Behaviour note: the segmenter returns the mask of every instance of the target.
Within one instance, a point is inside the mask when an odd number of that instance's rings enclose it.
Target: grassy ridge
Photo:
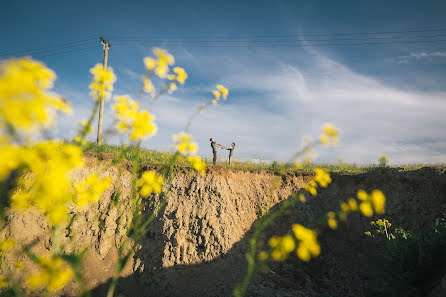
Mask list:
[[[245,160],[233,159],[233,165],[229,167],[227,159],[219,158],[215,168],[231,168],[232,170],[261,171],[271,171],[285,173],[313,173],[315,168],[322,168],[332,173],[351,175],[366,173],[383,166],[376,164],[358,165],[354,163],[347,163],[341,160],[335,163],[315,163],[313,162],[303,163],[303,168],[298,169],[292,163],[279,161],[253,160]],[[95,153],[98,159],[104,158],[104,154],[113,155],[113,160],[125,159],[132,162],[135,159],[137,151],[136,147],[129,146],[109,145],[98,145],[91,143],[84,147],[84,152]],[[173,152],[155,151],[141,148],[140,160],[143,164],[158,165],[166,165],[172,156]],[[404,170],[415,170],[423,167],[446,168],[446,164],[402,164],[398,165],[386,166],[392,168],[400,168]],[[190,167],[190,163],[185,158],[181,157],[177,161],[178,166]],[[212,163],[212,156],[205,159],[208,167],[214,167]]]

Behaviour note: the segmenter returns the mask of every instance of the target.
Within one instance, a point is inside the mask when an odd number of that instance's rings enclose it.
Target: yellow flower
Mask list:
[[[218,102],[214,99],[211,100],[213,101],[211,101],[213,105],[216,105],[217,103]]]
[[[317,235],[315,231],[308,229],[303,226],[299,224],[293,224],[292,228],[294,235],[299,241],[299,246],[296,252],[299,258],[304,261],[309,261],[313,255],[313,257],[317,257],[320,253],[320,246],[317,240]]]
[[[152,82],[147,76],[143,76],[143,90],[148,93],[150,93],[153,97],[155,93],[155,90],[154,86]]]
[[[202,175],[204,175],[206,172],[206,163],[198,156],[188,156],[187,158],[188,162],[192,164],[193,168]]]
[[[292,236],[290,235],[284,235],[286,236],[280,238],[274,237],[270,239],[270,244],[274,249],[271,255],[274,260],[279,261],[284,260],[289,254],[291,252],[295,249],[295,242]],[[272,242],[274,245],[273,247],[271,244]]]
[[[17,182],[17,187],[12,193],[11,198],[12,206],[20,211],[31,207],[39,209],[44,213],[53,225],[57,225],[65,221],[68,215],[68,211],[67,204],[72,201],[72,197],[70,187],[70,177],[72,170],[83,165],[82,151],[79,146],[49,141],[40,142],[32,146],[23,148],[21,156],[22,163],[26,165],[24,168],[24,175],[19,178]]]
[[[188,76],[186,72],[183,68],[179,67],[175,67],[173,70],[177,75],[176,79],[180,84],[184,85],[185,81],[186,80]]]
[[[214,96],[214,99],[218,101],[221,95],[221,93],[217,91],[213,90],[212,92]]]
[[[264,251],[261,251],[258,256],[259,260],[264,261],[268,259],[268,253]]]
[[[55,256],[42,256],[37,259],[37,263],[41,270],[41,272],[35,273],[30,275],[27,280],[28,286],[32,289],[36,289],[46,287],[49,292],[52,293],[59,291],[70,281],[71,281],[74,275],[74,272],[70,265],[64,261],[61,257]]]
[[[369,200],[369,196],[366,191],[365,191],[361,189],[361,190],[358,191],[357,194],[358,199],[364,201]]]
[[[4,240],[0,240],[0,254],[2,254],[9,249],[15,246],[15,242],[13,241],[12,241],[9,237]]]
[[[18,271],[24,268],[24,263],[20,261],[14,263],[14,267],[16,267],[16,271]]]
[[[105,178],[100,178],[97,174],[93,173],[76,185],[75,186],[75,193],[76,191],[75,202],[80,209],[84,209],[87,204],[90,203],[96,202],[100,199],[102,194],[107,190],[111,183],[111,179],[109,177]]]
[[[130,138],[132,141],[145,139],[151,137],[156,134],[157,130],[157,126],[153,123],[155,116],[150,115],[148,111],[139,111],[135,116],[131,124],[131,129]]]
[[[341,202],[340,205],[341,209],[343,212],[347,212],[350,211],[350,208],[348,204],[344,202]]]
[[[315,171],[316,174],[315,175],[314,180],[319,183],[320,186],[324,188],[325,188],[329,185],[328,184],[332,182],[330,175],[324,170],[320,168],[316,168]]]
[[[143,60],[144,63],[146,68],[149,72],[153,71],[153,70],[156,66],[157,64],[155,60],[153,58],[149,57],[145,57]]]
[[[372,235],[370,231],[366,231],[365,233],[364,231],[364,234],[370,237],[372,236]]]
[[[336,145],[338,141],[339,131],[339,130],[335,128],[332,124],[325,124],[323,128],[323,132],[320,138],[321,143],[325,146],[331,143],[334,145]]]
[[[87,129],[87,134],[92,134],[93,132],[93,127],[90,125],[89,125],[88,121],[84,120],[80,121],[77,122],[77,123],[80,127],[80,129]]]
[[[166,77],[168,72],[169,72],[169,65],[174,65],[175,61],[174,57],[164,50],[159,48],[153,48],[153,53],[157,56],[158,60],[157,61],[157,66],[155,70],[155,74],[159,76],[160,78],[164,78]]]
[[[178,89],[177,88],[177,87],[175,83],[171,82],[169,85],[168,92],[170,94],[174,93],[172,92]]]
[[[371,203],[369,201],[365,201],[360,204],[360,209],[363,215],[367,217],[371,217],[373,215],[373,211]]]
[[[140,192],[141,196],[146,197],[148,197],[151,193],[160,194],[162,191],[162,187],[164,180],[162,176],[153,171],[147,171],[143,173],[141,177],[138,181],[138,185],[140,188]]]
[[[111,95],[111,91],[113,91],[113,85],[116,80],[116,76],[114,74],[113,70],[110,66],[105,70],[102,64],[97,64],[89,70],[93,75],[92,83],[90,85],[91,92],[91,96],[96,100],[108,100]]]
[[[4,288],[8,285],[3,276],[0,275],[0,289]]]
[[[295,160],[294,165],[297,169],[302,169],[303,167],[302,163],[301,163],[297,161],[296,162]]]
[[[299,194],[299,199],[302,203],[306,203],[306,199],[304,194]]]
[[[375,189],[376,190],[372,191],[372,195],[367,194],[367,192],[363,190],[359,190],[357,194],[358,199],[362,201],[359,207],[361,211],[364,215],[369,217],[373,215],[373,208],[377,214],[383,214],[385,210],[385,203],[386,199],[383,193],[379,190]]]
[[[334,230],[337,229],[337,225],[338,227],[336,219],[333,219],[329,218],[328,220],[328,224],[330,228]]]
[[[386,199],[383,193],[379,190],[376,189],[372,191],[371,198],[372,203],[376,213],[379,214],[383,214],[385,211],[385,205]]]
[[[355,211],[359,208],[358,207],[356,200],[352,198],[351,197],[348,201],[349,206],[352,211]]]
[[[152,115],[147,111],[139,110],[139,104],[134,101],[127,95],[123,96],[114,96],[117,103],[113,105],[117,118],[117,129],[122,132],[130,133],[130,139],[133,141],[145,139],[152,136],[156,134],[157,130],[157,126],[153,123],[156,117]]]
[[[0,64],[0,130],[6,124],[17,132],[27,133],[31,134],[39,129],[51,127],[54,122],[56,114],[59,110],[66,113],[71,113],[71,105],[60,96],[50,92],[56,77],[55,73],[43,64],[27,57],[25,58],[8,60]]]
[[[228,94],[228,89],[226,88],[222,85],[217,85],[217,89],[219,90],[222,95],[223,99],[225,99],[226,101]]]
[[[190,154],[194,155],[196,152],[197,148],[197,144],[193,142],[193,137],[183,132],[179,133],[181,134],[176,135],[173,137],[176,144],[177,144],[177,148],[180,153],[185,154],[185,155],[190,153]]]

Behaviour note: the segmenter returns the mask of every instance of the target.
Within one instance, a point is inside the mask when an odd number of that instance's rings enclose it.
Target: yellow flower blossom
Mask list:
[[[211,100],[213,101],[211,101],[213,105],[216,105],[217,104],[217,100],[213,99]]]
[[[363,215],[367,217],[371,217],[373,214],[372,204],[368,201],[365,201],[360,204],[360,207],[359,207]]]
[[[174,57],[164,50],[159,48],[153,48],[153,53],[157,56],[158,60],[157,61],[157,65],[155,69],[155,74],[159,76],[160,78],[164,78],[166,77],[168,72],[169,72],[169,65],[174,65],[175,61]]]
[[[385,211],[385,205],[386,199],[383,193],[379,190],[376,189],[372,191],[371,196],[371,200],[376,213],[379,214],[383,214]]]
[[[149,57],[145,57],[144,59],[143,57],[143,61],[147,70],[150,72],[155,68],[157,64],[156,62],[153,58]]]
[[[295,161],[294,164],[295,168],[300,169],[304,168],[303,167],[302,163],[297,161]]]
[[[175,80],[176,80],[176,76],[173,74],[168,74],[167,77],[167,79],[172,81]]]
[[[370,237],[372,236],[372,235],[370,231],[366,231],[365,233],[364,231],[364,234]]]
[[[270,239],[270,246],[274,248],[271,254],[272,258],[277,261],[280,261],[286,259],[286,258],[295,248],[295,242],[292,236],[290,235],[284,235],[286,236],[280,238],[274,237]]]
[[[8,284],[7,283],[2,275],[0,275],[0,289],[7,287]]]
[[[349,212],[350,210],[349,204],[345,203],[346,202],[341,202],[340,205],[342,211],[345,212]]]
[[[349,198],[348,201],[349,206],[352,211],[356,211],[358,208],[358,206],[356,200],[352,198]]]
[[[362,201],[365,201],[369,199],[369,197],[366,191],[365,191],[361,189],[361,190],[358,191],[357,194],[358,199]]]
[[[14,267],[16,268],[16,271],[19,271],[24,268],[24,263],[20,261],[14,263]]]
[[[188,156],[187,158],[188,162],[192,164],[193,168],[202,175],[204,175],[206,172],[206,163],[198,156]]]
[[[129,133],[131,141],[135,141],[145,139],[151,137],[156,134],[157,130],[157,126],[153,122],[156,116],[150,115],[149,111],[139,110],[139,104],[132,100],[129,96],[125,95],[126,96],[114,96],[117,103],[112,106],[116,114],[117,118],[117,123],[116,123],[118,131]]]
[[[67,113],[71,112],[70,104],[65,101],[61,96],[50,92],[56,77],[55,73],[43,64],[28,57],[25,58],[8,60],[0,64],[0,129],[6,124],[12,128],[17,132],[32,133],[39,129],[46,128],[52,126],[57,112],[60,111]]]
[[[104,178],[100,178],[97,174],[93,173],[76,185],[75,186],[75,193],[76,191],[75,202],[80,209],[84,209],[88,203],[98,202],[102,194],[108,189],[111,183],[111,179],[108,177]]]
[[[175,67],[173,70],[177,75],[176,80],[182,85],[184,85],[185,81],[188,77],[188,76],[186,72],[183,68],[179,67]]]
[[[197,149],[197,144],[193,142],[193,137],[183,132],[179,133],[181,134],[176,135],[173,137],[176,144],[177,144],[177,148],[179,152],[185,155],[190,154],[194,155],[196,153]]]
[[[299,245],[296,251],[297,255],[301,260],[306,262],[310,260],[312,256],[317,257],[320,253],[320,246],[317,240],[317,235],[315,231],[308,229],[303,226],[299,224],[293,224],[292,228],[294,235],[299,241]]]
[[[155,116],[150,115],[148,111],[140,111],[135,115],[134,119],[131,124],[131,129],[130,138],[132,141],[145,139],[151,137],[156,134],[157,130],[157,126],[153,123]]]
[[[146,197],[148,197],[151,193],[160,194],[162,191],[162,187],[164,180],[162,176],[153,171],[145,171],[142,175],[140,179],[138,181],[138,185],[140,188],[140,192],[141,196]]]
[[[334,230],[337,229],[337,220],[335,219],[330,219],[329,217],[328,222],[328,226],[332,229]]]
[[[327,218],[329,227],[334,230],[335,229],[337,229],[337,222],[335,218],[335,213],[331,211],[327,213]]]
[[[91,91],[90,93],[92,97],[96,100],[107,100],[111,97],[111,93],[113,90],[113,85],[116,80],[116,77],[111,67],[104,69],[103,65],[98,63],[94,67],[89,70],[93,76],[92,82],[89,87]]]
[[[2,254],[9,249],[15,246],[15,242],[13,241],[12,241],[9,237],[4,240],[0,240],[0,255]]]
[[[218,90],[221,94],[224,100],[226,100],[228,95],[228,89],[226,88],[222,85],[217,85],[217,88]]]
[[[41,270],[40,272],[32,274],[28,277],[27,282],[30,289],[38,289],[44,287],[51,293],[53,293],[61,290],[67,283],[71,281],[74,275],[74,272],[71,266],[67,263],[60,257],[54,256],[42,256],[37,259],[37,263]]]
[[[338,142],[339,130],[335,128],[332,124],[325,124],[323,128],[323,132],[320,138],[321,143],[325,146],[331,143],[331,144],[336,145]]]
[[[27,174],[18,179],[18,186],[12,193],[11,198],[12,206],[17,209],[21,210],[33,207],[41,210],[48,218],[53,225],[57,225],[65,221],[68,215],[68,210],[67,205],[72,199],[72,195],[70,195],[70,175],[73,169],[77,168],[83,165],[83,160],[81,148],[79,146],[49,141],[40,142],[32,146],[23,148],[21,156],[22,163],[25,164],[24,173]]]
[[[332,180],[329,174],[324,170],[320,168],[316,168],[315,171],[316,174],[315,175],[314,179],[321,187],[325,188],[329,185],[328,184],[332,182]]]
[[[169,85],[168,92],[170,94],[174,93],[172,92],[178,89],[177,88],[177,87],[175,83],[171,82]]]
[[[264,261],[268,259],[268,253],[265,251],[261,251],[258,256],[259,260]]]
[[[373,190],[371,195],[369,195],[366,191],[362,190],[359,190],[357,194],[358,199],[362,201],[359,207],[361,211],[364,215],[369,217],[373,215],[373,210],[378,214],[383,214],[385,210],[385,203],[386,199],[383,193],[379,190],[375,189],[376,190]]]
[[[150,93],[153,97],[155,94],[155,88],[152,82],[147,76],[143,76],[143,88],[144,92]]]
[[[78,121],[77,123],[80,127],[80,129],[87,129],[87,134],[91,134],[93,133],[93,129],[92,125],[89,125],[87,120],[81,120],[83,121]]]
[[[0,181],[2,181],[8,177],[11,171],[17,169],[22,162],[23,150],[22,148],[17,146],[8,144],[4,146],[0,146]]]
[[[214,96],[214,99],[218,101],[221,95],[221,93],[217,91],[213,90],[212,92]]]
[[[299,199],[302,203],[306,203],[306,198],[304,194],[299,194]]]

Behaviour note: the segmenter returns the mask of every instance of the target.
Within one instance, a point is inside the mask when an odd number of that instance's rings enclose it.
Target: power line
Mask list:
[[[229,43],[252,42],[256,43],[267,42],[311,42],[318,41],[316,42],[327,41],[351,41],[370,40],[393,39],[405,39],[424,38],[428,38],[445,37],[446,34],[439,34],[435,35],[426,35],[406,36],[376,37],[354,38],[346,38],[324,39],[292,39],[270,40],[258,40],[253,39],[243,40],[185,40],[177,39],[179,40],[172,39],[150,40],[140,39],[136,39],[120,40],[117,42],[127,42],[131,41],[133,42],[137,41],[148,42],[160,42],[165,41],[167,42],[171,41],[189,43],[206,43],[204,42],[213,43],[222,43],[226,42]]]
[[[347,36],[366,35],[393,34],[412,33],[433,32],[437,32],[446,31],[446,27],[445,29],[431,29],[417,30],[395,31],[368,32],[348,33],[339,33],[317,34],[300,34],[278,35],[264,35],[242,36],[169,36],[110,36],[106,36],[110,39],[115,39],[138,38],[152,38],[156,39],[165,38],[176,38],[187,39],[192,38],[196,39],[203,38],[210,38],[221,39],[228,38],[226,39],[235,38],[262,38],[285,37],[295,37],[318,36]]]
[[[36,58],[41,58],[53,56],[69,53],[77,51],[80,51],[95,48],[97,49],[99,47],[96,45],[94,46],[93,46],[82,48],[72,50],[68,51],[64,51],[56,53],[40,56],[33,56]]]
[[[247,44],[245,45],[195,45],[173,44],[169,44],[164,46],[172,46],[189,47],[193,47],[220,48],[218,47],[226,48],[230,48],[255,47],[259,48],[264,47],[310,47],[333,46],[346,46],[369,45],[375,45],[398,44],[423,43],[436,42],[446,42],[446,38],[442,40],[427,40],[405,41],[400,41],[378,42],[373,42],[351,43],[334,43],[312,44],[286,44],[252,45]],[[124,43],[114,43],[114,46],[157,46],[160,44],[146,44],[142,43],[138,44]]]
[[[14,56],[18,54],[30,54],[32,55],[37,54],[54,51],[62,49],[70,48],[80,46],[82,46],[92,42],[92,40],[96,40],[98,38],[90,38],[88,39],[80,40],[66,43],[61,45],[60,47],[52,48],[45,47],[41,48],[25,50],[6,53],[0,53],[0,56]]]

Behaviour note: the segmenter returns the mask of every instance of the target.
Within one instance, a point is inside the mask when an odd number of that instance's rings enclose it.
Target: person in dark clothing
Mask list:
[[[232,160],[233,151],[235,147],[235,142],[232,142],[232,146],[230,147],[223,146],[222,148],[227,149],[225,150],[229,150],[229,166],[231,166]]]
[[[218,143],[217,144],[213,138],[210,138],[212,150],[213,152],[213,164],[215,167],[217,158],[217,153],[216,146],[217,146],[223,149],[223,148],[227,148]]]

